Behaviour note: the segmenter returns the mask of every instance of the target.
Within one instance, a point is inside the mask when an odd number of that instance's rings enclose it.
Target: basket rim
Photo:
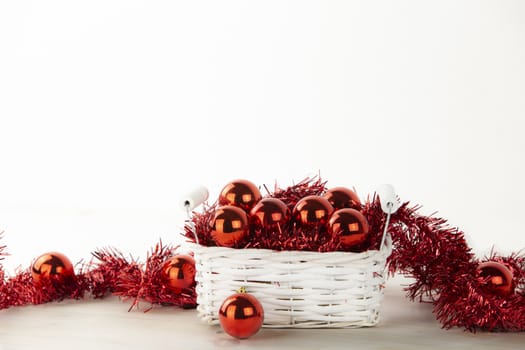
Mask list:
[[[366,257],[378,255],[384,255],[389,256],[392,250],[392,240],[390,235],[388,232],[386,235],[385,243],[381,249],[371,249],[361,252],[335,251],[323,252],[303,250],[275,250],[264,248],[236,248],[216,246],[206,246],[190,241],[184,241],[182,245],[185,245],[192,249],[194,253],[198,250],[204,251],[204,250],[220,252],[230,252],[237,251],[241,254],[255,253],[262,254],[293,254],[291,255],[300,254],[318,254],[326,256],[346,256],[350,255]]]

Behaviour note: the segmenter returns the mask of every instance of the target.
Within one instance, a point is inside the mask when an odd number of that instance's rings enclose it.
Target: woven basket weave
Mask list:
[[[360,253],[340,252],[275,251],[264,249],[236,249],[221,247],[207,247],[190,243],[190,249],[194,252],[197,272],[196,279],[196,287],[199,318],[209,323],[218,324],[218,311],[223,301],[241,287],[245,287],[247,292],[253,295],[261,302],[265,314],[263,327],[286,328],[342,328],[375,326],[379,320],[379,309],[382,298],[386,274],[386,260],[391,252],[391,241],[388,235],[381,250],[371,250]]]

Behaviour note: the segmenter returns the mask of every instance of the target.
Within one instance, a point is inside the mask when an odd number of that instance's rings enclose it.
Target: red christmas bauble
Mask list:
[[[264,318],[264,312],[261,304],[254,296],[246,293],[237,293],[228,297],[222,304],[218,314],[220,323],[224,331],[231,336],[236,338],[243,339],[247,338],[257,333],[263,324]]]
[[[249,181],[240,179],[239,180],[235,180],[227,184],[221,191],[219,197],[219,205],[231,205],[239,207],[248,212],[249,212],[254,205],[261,199],[261,194],[259,190],[256,185]]]
[[[510,269],[503,264],[498,262],[492,261],[486,261],[488,262],[483,262],[478,265],[477,270],[479,277],[483,280],[484,288],[493,292],[499,295],[504,296],[512,294],[514,291],[513,275]]]
[[[31,274],[33,279],[37,284],[45,280],[60,281],[64,281],[73,278],[74,274],[74,268],[71,262],[64,254],[57,252],[50,252],[42,255],[37,258],[32,265],[31,270]]]
[[[332,236],[338,238],[343,248],[352,251],[362,251],[367,249],[363,245],[366,241],[369,235],[369,227],[368,222],[362,213],[354,209],[347,208],[337,210],[333,213],[329,221],[329,231]]]
[[[335,187],[326,191],[326,193],[322,196],[327,199],[334,208],[335,210],[339,209],[348,208],[352,208],[357,210],[361,210],[362,206],[361,202],[359,198],[355,192],[347,188],[343,187]]]
[[[327,224],[330,216],[334,210],[332,206],[328,201],[328,200],[320,196],[314,195],[310,195],[305,197],[304,197],[297,202],[293,210],[293,216],[294,220],[299,226],[308,227],[322,226]]]
[[[195,261],[190,255],[177,255],[167,260],[163,265],[161,269],[161,277],[165,286],[177,294],[182,292],[183,289],[192,287],[195,283],[195,276],[196,272]]]
[[[276,228],[277,226],[281,227],[289,221],[291,215],[289,209],[283,201],[275,198],[263,198],[252,209],[250,213],[253,224],[257,227],[268,229]]]
[[[249,231],[248,220],[247,216],[244,210],[234,206],[226,205],[217,208],[213,218],[210,222],[211,232],[211,236],[218,246],[232,247],[239,241],[246,237]]]

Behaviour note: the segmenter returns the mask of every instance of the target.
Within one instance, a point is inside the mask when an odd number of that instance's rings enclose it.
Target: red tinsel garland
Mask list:
[[[407,289],[409,298],[433,302],[435,315],[445,328],[462,327],[470,331],[482,330],[495,331],[525,331],[525,258],[517,254],[505,257],[494,254],[482,261],[476,259],[467,244],[463,232],[446,224],[446,220],[430,216],[423,216],[417,213],[418,206],[410,208],[406,202],[396,213],[389,230],[393,238],[395,248],[390,258],[390,272],[398,272],[413,278],[414,282]],[[515,288],[513,293],[503,296],[487,288],[485,279],[479,276],[477,269],[480,263],[485,261],[493,261],[503,264],[511,271]]]
[[[413,283],[406,287],[408,298],[432,303],[437,318],[445,328],[462,327],[471,331],[481,330],[496,331],[525,331],[525,257],[516,253],[506,257],[494,254],[480,261],[473,254],[460,230],[450,227],[444,219],[432,216],[425,216],[418,213],[419,207],[404,203],[392,217],[389,229],[394,248],[389,260],[390,273],[400,273],[413,278]],[[142,300],[154,305],[172,305],[187,308],[196,307],[196,295],[193,287],[176,294],[165,286],[161,279],[160,270],[164,263],[176,254],[176,248],[165,246],[160,241],[148,255],[144,264],[126,257],[117,250],[111,248],[99,250],[93,253],[93,260],[80,266],[75,277],[59,283],[51,280],[37,285],[33,280],[29,270],[19,271],[12,277],[7,276],[0,263],[0,309],[29,304],[38,304],[66,298],[78,299],[87,297],[100,298],[112,294],[131,301],[130,311]],[[290,225],[269,230],[257,228],[252,231],[252,238],[238,242],[235,248],[265,248],[279,250],[310,250],[322,252],[340,250],[340,245],[319,229],[298,229]],[[493,261],[504,265],[512,272],[514,291],[509,295],[500,295],[486,288],[487,281],[476,272],[482,261]],[[304,196],[323,193],[326,189],[324,181],[307,179],[285,189],[276,188],[267,195],[280,199],[291,208]],[[372,249],[378,249],[385,220],[378,198],[374,196],[366,201],[361,210],[368,221],[372,234],[366,244]],[[202,213],[194,213],[191,222],[186,226],[184,234],[190,239],[194,239],[193,232],[197,232],[199,243],[208,247],[215,244],[209,235],[209,222],[215,208],[216,204],[205,207]],[[4,246],[0,246],[0,262],[6,254]]]
[[[196,295],[194,289],[188,289],[181,293],[174,293],[162,283],[159,271],[165,262],[175,255],[176,247],[166,246],[159,242],[148,255],[145,264],[127,258],[118,250],[111,248],[99,250],[93,253],[94,260],[81,266],[77,274],[71,278],[57,280],[51,279],[44,279],[37,284],[33,279],[29,270],[19,271],[15,276],[6,278],[4,270],[0,264],[0,309],[31,304],[39,304],[66,299],[79,299],[87,297],[101,298],[111,294],[118,296],[125,300],[133,300],[129,310],[137,306],[141,300],[151,304],[172,305],[187,308],[194,308],[196,304]],[[0,251],[0,260],[3,259],[5,246],[1,246]]]

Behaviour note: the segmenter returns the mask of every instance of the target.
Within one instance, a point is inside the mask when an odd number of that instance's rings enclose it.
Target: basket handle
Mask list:
[[[180,199],[180,206],[186,213],[188,217],[188,221],[190,226],[192,226],[191,215],[191,211],[198,206],[202,204],[207,200],[209,196],[209,192],[207,188],[203,186],[200,186],[195,188]],[[193,226],[192,231],[194,235],[195,241],[199,245],[199,241]]]
[[[180,199],[180,204],[179,202],[180,207],[184,210],[190,215],[192,210],[198,206],[202,204],[208,199],[209,195],[208,189],[204,186],[200,186],[195,188]]]
[[[384,184],[378,187],[377,191],[380,201],[381,207],[383,211],[387,215],[382,238],[380,246],[380,251],[383,248],[388,230],[391,214],[396,212],[400,205],[398,200],[393,186],[389,184]]]

